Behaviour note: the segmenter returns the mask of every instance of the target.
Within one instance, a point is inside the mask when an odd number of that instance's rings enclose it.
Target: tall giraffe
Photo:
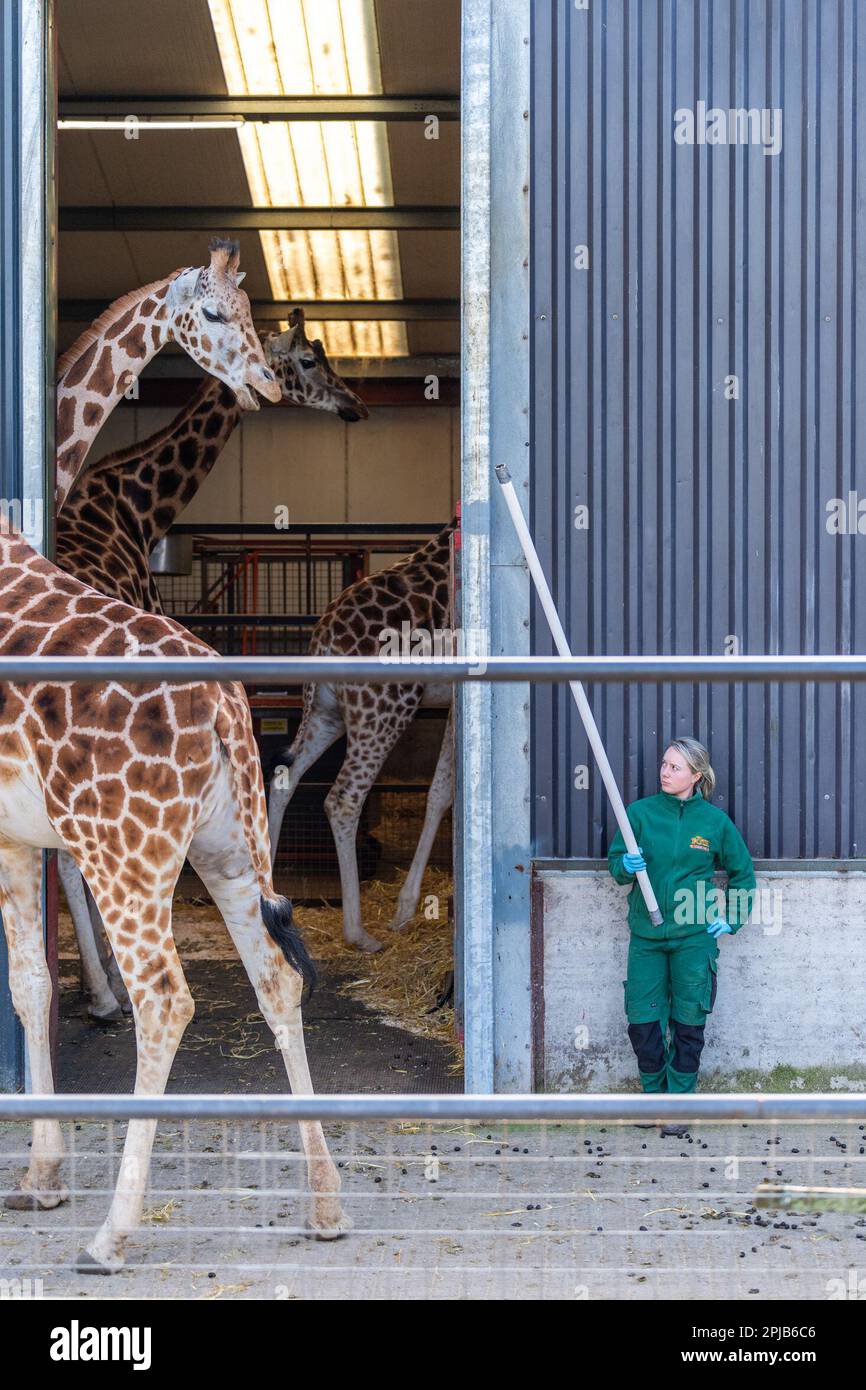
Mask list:
[[[324,804],[335,840],[341,879],[345,941],[370,952],[380,949],[382,943],[367,932],[362,924],[356,846],[357,831],[363,805],[389,753],[421,707],[449,707],[449,713],[437,764],[427,798],[424,823],[409,872],[401,890],[390,930],[400,930],[411,920],[417,908],[423,876],[441,819],[452,801],[454,784],[453,689],[449,684],[335,685],[320,683],[304,686],[301,724],[282,766],[276,767],[270,793],[269,821],[272,861],[276,851],[285,810],[304,774],[344,732],[348,741],[344,761]],[[411,634],[428,639],[430,655],[435,652],[436,634],[444,634],[442,654],[450,655],[450,538],[457,522],[453,521],[408,559],[355,582],[336,598],[313,629],[309,655],[380,655],[386,630],[412,642]]]
[[[239,247],[236,241],[215,239],[210,243],[211,259],[208,267],[183,269],[125,295],[112,303],[57,361],[56,428],[57,460],[55,506],[59,513],[104,421],[152,357],[173,339],[206,370],[232,388],[242,409],[258,409],[257,391],[271,401],[279,400],[280,390],[254,330],[248,296],[239,286],[245,274],[239,271]]]
[[[145,681],[4,683],[0,689],[0,910],[7,943],[12,997],[25,1031],[35,1093],[53,1093],[49,1032],[51,981],[43,944],[41,902],[41,848],[65,849],[72,855],[94,894],[132,1002],[137,1044],[136,1094],[161,1094],[194,1006],[172,936],[172,893],[187,855],[208,887],[255,987],[260,1008],[279,1041],[292,1090],[311,1094],[300,1007],[304,981],[315,973],[292,919],[290,902],[274,893],[270,867],[264,787],[244,687],[210,680],[171,685]],[[144,614],[64,574],[18,536],[0,533],[0,656],[215,656],[213,650],[165,617]],[[130,1121],[115,1194],[106,1220],[77,1261],[81,1271],[109,1273],[123,1266],[125,1240],[140,1222],[156,1122]],[[29,1167],[17,1190],[5,1198],[11,1208],[52,1209],[68,1196],[62,1178],[63,1141],[59,1122],[35,1122]],[[333,1238],[349,1227],[339,1204],[339,1179],[319,1124],[301,1124],[313,1197],[312,1226],[322,1237]]]
[[[81,473],[57,519],[56,558],[59,567],[105,594],[152,613],[164,613],[158,586],[149,566],[149,553],[192,499],[212,469],[242,414],[234,393],[217,379],[207,376],[172,422],[153,436],[109,455]],[[291,316],[289,329],[264,340],[264,356],[275,374],[283,401],[333,413],[350,422],[368,417],[366,405],[331,368],[320,342],[307,340],[303,310],[297,308]],[[71,856],[61,852],[57,864],[71,914],[82,964],[82,975],[90,1016],[105,1021],[116,1020],[129,1003],[93,903]]]

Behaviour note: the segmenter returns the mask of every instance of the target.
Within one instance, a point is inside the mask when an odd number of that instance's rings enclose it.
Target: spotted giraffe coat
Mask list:
[[[224,758],[229,760],[240,821],[263,899],[276,900],[271,879],[264,789],[247,698],[241,684],[196,681],[183,684],[103,682],[43,683],[0,683],[0,833],[14,842],[68,848],[90,883],[114,901],[117,922],[123,917],[122,904],[137,896],[146,904],[139,934],[119,944],[146,953],[160,938],[155,924],[146,917],[169,891]],[[216,656],[212,649],[165,616],[148,615],[103,595],[53,566],[18,536],[0,535],[0,656]],[[159,952],[146,968],[151,974],[159,969]]]
[[[195,494],[217,459],[242,414],[233,392],[216,378],[205,377],[181,412],[161,432],[102,458],[79,477],[56,521],[56,560],[61,569],[134,606],[159,615],[165,612],[158,586],[147,562],[152,549]]]

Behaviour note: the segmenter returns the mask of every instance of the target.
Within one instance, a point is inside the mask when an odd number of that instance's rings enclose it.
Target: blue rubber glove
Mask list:
[[[720,918],[714,922],[707,926],[707,932],[713,935],[716,940],[723,934],[732,934],[732,928],[724,919]]]
[[[638,852],[634,854],[626,852],[623,856],[622,861],[622,865],[627,872],[632,874],[646,869],[646,864],[642,850],[639,846]]]

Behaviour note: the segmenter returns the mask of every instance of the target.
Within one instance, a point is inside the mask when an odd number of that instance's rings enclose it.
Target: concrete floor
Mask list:
[[[69,1202],[51,1213],[0,1212],[0,1280],[42,1280],[33,1290],[48,1299],[387,1299],[392,1298],[765,1300],[857,1297],[866,1256],[866,1217],[838,1212],[799,1215],[755,1208],[755,1189],[762,1180],[848,1188],[866,1182],[866,1135],[858,1125],[696,1126],[682,1138],[630,1125],[448,1126],[376,1124],[326,1127],[354,1231],[336,1243],[315,1242],[304,1232],[308,1202],[296,1128],[195,1122],[162,1125],[157,1134],[144,1224],[129,1243],[127,1268],[110,1279],[79,1276],[70,1269],[76,1253],[105,1218],[125,1126],[67,1125]],[[285,1091],[284,1070],[238,963],[221,948],[183,942],[185,967],[198,1008],[172,1072],[170,1091],[243,1093]],[[393,1027],[337,992],[340,979],[327,977],[304,1014],[315,1087],[321,1091],[460,1091],[447,1046]],[[104,1030],[83,1021],[70,959],[66,959],[60,1046],[60,1090],[129,1092],[134,1072],[134,1040],[129,1024]],[[11,1187],[27,1163],[28,1133],[22,1126],[0,1124],[0,1190]]]
[[[41,1278],[46,1298],[311,1298],[378,1299],[401,1298],[766,1300],[856,1297],[866,1253],[866,1217],[836,1213],[798,1215],[755,1209],[755,1188],[763,1180],[842,1186],[864,1181],[863,1133],[855,1126],[695,1126],[686,1137],[662,1137],[660,1130],[623,1126],[330,1126],[329,1141],[342,1170],[344,1197],[355,1230],[339,1242],[317,1243],[304,1235],[305,1208],[296,1132],[196,1123],[163,1127],[158,1134],[145,1223],[129,1244],[127,1269],[107,1280],[71,1274],[68,1264],[105,1215],[110,1180],[106,1154],[122,1137],[90,1123],[70,1131],[76,1200],[51,1213],[0,1216],[0,1278]],[[19,1163],[25,1137],[19,1128],[0,1126],[0,1172],[11,1175]]]

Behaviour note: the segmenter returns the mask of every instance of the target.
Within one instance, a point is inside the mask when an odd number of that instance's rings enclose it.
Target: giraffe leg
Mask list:
[[[400,892],[394,915],[389,925],[391,931],[400,931],[410,922],[416,912],[424,874],[442,818],[453,800],[454,772],[453,706],[447,720],[437,764],[428,794],[424,822],[409,872]]]
[[[83,878],[72,856],[66,850],[60,850],[57,855],[58,873],[64,889],[75,933],[81,960],[83,982],[89,1015],[102,1021],[118,1022],[122,1016],[119,1002],[112,990],[98,950]]]
[[[305,1049],[301,1011],[302,980],[268,934],[262,920],[260,890],[231,798],[228,793],[211,820],[197,831],[188,856],[221,913],[256,992],[260,1007],[282,1053],[293,1095],[313,1095],[313,1088]],[[299,1123],[307,1164],[308,1179],[313,1205],[310,1227],[322,1239],[336,1238],[352,1227],[340,1205],[340,1176],[330,1156],[322,1128],[318,1122]]]
[[[343,733],[343,722],[337,709],[324,708],[314,704],[309,717],[304,718],[291,748],[286,756],[286,764],[276,770],[270,786],[268,817],[272,866],[275,861],[282,824],[286,810],[303,775]]]
[[[13,1004],[24,1029],[28,1050],[33,1093],[50,1096],[54,1091],[51,1061],[49,1031],[52,985],[43,942],[41,889],[41,851],[2,840],[0,844],[0,903],[9,956],[9,978]],[[64,1146],[60,1125],[57,1121],[39,1120],[34,1122],[29,1167],[17,1190],[5,1197],[5,1206],[12,1209],[48,1209],[58,1206],[69,1195],[61,1180],[61,1168]]]
[[[182,856],[157,893],[140,895],[119,908],[112,901],[110,880],[106,889],[93,885],[95,898],[133,1006],[137,1052],[135,1095],[162,1095],[181,1037],[195,1010],[171,932],[172,891],[182,865]],[[128,1126],[115,1193],[106,1220],[86,1249],[80,1252],[75,1266],[79,1272],[109,1274],[123,1267],[125,1241],[140,1223],[156,1126],[156,1120],[131,1120]],[[141,921],[149,922],[147,950],[142,952]]]
[[[360,815],[367,797],[387,756],[415,714],[420,696],[420,688],[410,686],[404,694],[394,687],[381,687],[382,698],[372,705],[364,703],[365,692],[345,687],[347,742],[346,757],[324,804],[334,837],[340,871],[343,906],[344,939],[347,943],[371,952],[381,949],[382,943],[366,931],[362,923],[356,841]]]
[[[107,976],[110,989],[120,1007],[122,1016],[132,1014],[132,1007],[126,987],[114,956],[101,916],[89,888],[85,885],[85,895],[94,938],[102,965]]]

